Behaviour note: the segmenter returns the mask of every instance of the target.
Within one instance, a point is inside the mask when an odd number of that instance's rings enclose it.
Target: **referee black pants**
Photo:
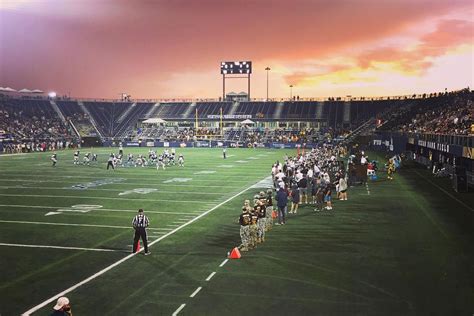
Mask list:
[[[142,227],[140,227],[135,229],[135,232],[133,246],[133,252],[134,254],[137,250],[137,244],[141,237],[146,254],[148,251],[148,245],[146,229]]]
[[[109,167],[112,167],[112,169],[115,169],[113,163],[110,161],[108,161],[107,168],[108,171]]]

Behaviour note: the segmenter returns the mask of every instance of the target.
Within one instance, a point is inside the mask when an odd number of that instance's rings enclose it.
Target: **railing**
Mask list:
[[[456,145],[466,147],[474,147],[474,135],[455,135],[447,134],[415,133],[406,133],[395,131],[378,131],[377,129],[376,134],[391,134],[396,135],[394,134],[402,135],[419,140],[433,142],[450,145]]]
[[[437,92],[435,93],[413,94],[407,95],[385,96],[355,96],[349,95],[342,97],[316,97],[286,98],[272,98],[268,99],[264,98],[252,98],[248,101],[272,102],[291,101],[295,102],[302,101],[368,101],[391,100],[397,100],[420,99],[443,96],[447,94],[447,92]],[[57,97],[55,100],[94,102],[160,102],[164,103],[169,102],[235,102],[233,101],[227,101],[220,98],[183,98],[179,97],[173,98],[162,98],[140,99],[136,99],[124,100],[116,98],[98,98],[70,97]],[[44,100],[49,100],[50,98],[45,95],[24,95],[17,92],[0,92],[0,98],[3,97],[21,99]],[[449,92],[450,93],[455,93],[467,90],[465,89]]]

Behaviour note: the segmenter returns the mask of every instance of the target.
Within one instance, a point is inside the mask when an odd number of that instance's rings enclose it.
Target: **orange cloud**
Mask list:
[[[358,56],[357,61],[358,66],[364,69],[371,68],[377,68],[377,63],[390,63],[397,69],[403,72],[419,74],[433,66],[433,64],[430,59],[444,55],[450,50],[462,44],[472,44],[474,40],[472,35],[474,30],[474,24],[472,21],[458,20],[443,20],[437,26],[436,30],[428,34],[421,36],[417,45],[410,49],[395,47],[385,47],[369,51]]]

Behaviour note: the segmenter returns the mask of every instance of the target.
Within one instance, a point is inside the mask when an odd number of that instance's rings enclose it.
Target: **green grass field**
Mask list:
[[[252,198],[260,189],[257,183],[269,176],[271,164],[285,155],[283,150],[229,149],[229,159],[223,160],[220,149],[184,149],[186,164],[184,168],[172,167],[164,171],[151,168],[124,168],[113,171],[104,169],[108,149],[96,149],[101,164],[92,166],[73,166],[72,151],[60,152],[58,167],[50,167],[49,154],[32,154],[0,157],[0,251],[0,315],[18,315],[33,308],[35,315],[49,315],[55,302],[54,297],[64,291],[71,301],[74,315],[184,315],[472,315],[474,311],[474,195],[453,193],[446,179],[433,179],[425,169],[405,168],[389,183],[382,174],[380,180],[349,189],[349,201],[336,201],[332,212],[315,213],[311,206],[303,206],[297,215],[290,216],[285,226],[277,226],[267,233],[266,242],[240,259],[226,261],[226,253],[240,242],[237,220],[243,200]],[[149,232],[152,254],[130,256],[133,231],[130,223],[138,208],[144,208],[152,223]],[[125,149],[125,153],[145,153],[148,149]],[[73,185],[87,185],[88,189],[77,189]]]

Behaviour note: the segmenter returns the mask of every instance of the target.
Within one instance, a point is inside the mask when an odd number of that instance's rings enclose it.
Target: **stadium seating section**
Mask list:
[[[222,112],[225,120],[237,121],[241,118],[248,117],[255,121],[278,122],[320,122],[326,133],[331,128],[338,128],[338,132],[352,130],[368,120],[378,118],[379,130],[419,133],[462,135],[473,135],[472,125],[473,111],[473,93],[467,89],[456,92],[431,95],[420,98],[344,101],[225,102],[100,102],[73,100],[50,100],[38,99],[34,100],[9,98],[5,97],[0,100],[0,121],[3,134],[11,134],[16,140],[34,139],[69,138],[89,136],[99,136],[103,139],[118,138],[141,138],[174,140],[190,140],[196,135],[210,136],[221,132],[205,127],[195,132],[194,123],[196,115],[201,122],[207,120],[218,120]],[[312,129],[301,132],[298,128],[287,129],[274,125],[273,129],[253,128],[226,128],[225,139],[232,140],[263,141],[304,141],[316,132]],[[139,126],[142,120],[156,117],[169,121],[189,122],[179,127],[167,128],[160,126]]]

